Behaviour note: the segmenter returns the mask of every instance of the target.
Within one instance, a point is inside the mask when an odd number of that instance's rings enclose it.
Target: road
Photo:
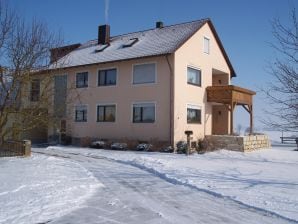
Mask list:
[[[86,156],[74,153],[40,151],[35,149],[36,153],[45,153],[74,161],[88,169],[105,187],[99,189],[91,198],[86,201],[85,206],[70,213],[56,220],[50,220],[47,222],[52,224],[81,223],[91,224],[108,223],[114,224],[118,223],[133,224],[148,223],[152,224],[159,223],[165,224],[170,223],[188,224],[195,223],[227,223],[231,224],[248,223],[253,224],[296,223],[237,203],[228,199],[220,198],[198,190],[186,186],[170,183],[154,174],[130,165],[117,162],[98,156]]]

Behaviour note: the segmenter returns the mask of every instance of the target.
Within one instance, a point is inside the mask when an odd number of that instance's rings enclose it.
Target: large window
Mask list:
[[[75,121],[78,122],[87,122],[87,106],[85,105],[79,105],[75,107]]]
[[[204,53],[205,53],[209,54],[210,52],[210,39],[206,37],[204,37]]]
[[[133,70],[133,84],[142,84],[155,83],[156,81],[156,64],[154,63],[150,63],[152,64],[146,64],[134,65]]]
[[[102,70],[98,71],[98,86],[107,86],[116,85],[117,74],[117,70],[115,69],[105,69],[107,70]]]
[[[187,123],[192,123],[201,124],[201,108],[198,106],[191,105],[187,105]]]
[[[98,105],[97,108],[97,122],[115,122],[116,110],[116,106],[114,105]]]
[[[187,83],[189,84],[198,85],[196,86],[201,86],[201,70],[196,69],[189,67],[187,69]]]
[[[133,123],[154,123],[155,121],[155,104],[153,103],[140,103],[138,104],[133,104]]]
[[[81,88],[88,87],[88,72],[80,72],[82,73],[77,73],[76,76],[76,88]]]
[[[40,95],[40,80],[38,79],[34,79],[33,81],[32,79],[31,85],[30,100],[35,102],[38,101],[39,101]]]

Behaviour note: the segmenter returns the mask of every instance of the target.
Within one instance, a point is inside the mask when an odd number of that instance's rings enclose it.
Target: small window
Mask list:
[[[134,65],[133,70],[133,84],[144,84],[155,83],[156,81],[156,64],[154,63],[150,63],[152,64],[146,64]]]
[[[201,108],[197,106],[188,105],[187,108],[187,123],[190,123],[201,124]]]
[[[40,97],[40,80],[38,79],[34,79],[33,81],[32,79],[31,85],[30,100],[34,102],[39,101]]]
[[[201,70],[196,69],[188,67],[187,70],[187,83],[189,84],[198,85],[196,86],[201,86]]]
[[[133,104],[133,123],[154,123],[155,121],[155,104],[153,103],[142,103],[140,104]]]
[[[85,105],[78,105],[80,106],[76,106],[75,109],[75,121],[78,122],[87,122],[87,106]]]
[[[116,85],[117,70],[115,69],[109,69],[105,70],[102,70],[98,71],[98,86],[107,86]]]
[[[100,105],[98,106],[97,107],[97,122],[115,122],[116,108],[116,106],[114,105]]]
[[[204,53],[205,53],[209,54],[210,52],[210,39],[206,37],[204,37]]]
[[[76,76],[76,88],[81,88],[88,87],[88,72],[80,72],[82,73],[77,73]]]
[[[109,44],[105,44],[103,45],[102,45],[98,47],[95,49],[95,53],[104,51],[104,50],[110,46]]]
[[[123,48],[129,47],[133,46],[137,41],[138,43],[138,38],[133,38],[129,40],[124,44],[123,43]]]

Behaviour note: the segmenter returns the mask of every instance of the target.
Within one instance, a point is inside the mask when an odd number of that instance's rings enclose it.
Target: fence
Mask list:
[[[0,157],[4,157],[23,156],[31,156],[31,141],[29,140],[25,140],[21,141],[7,141],[3,143],[0,147]]]

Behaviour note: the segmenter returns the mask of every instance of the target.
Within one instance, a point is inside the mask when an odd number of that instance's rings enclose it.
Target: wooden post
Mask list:
[[[250,134],[253,134],[253,106],[251,105],[249,105],[250,113]]]
[[[233,116],[234,106],[234,102],[231,102],[230,108],[231,106],[230,111],[230,135],[233,135]]]

